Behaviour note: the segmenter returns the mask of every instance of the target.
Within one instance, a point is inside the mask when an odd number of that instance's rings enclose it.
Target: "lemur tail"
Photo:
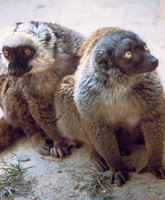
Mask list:
[[[15,128],[7,122],[6,121],[3,117],[1,118],[0,119],[0,152],[4,150],[11,145],[15,143],[14,142],[23,136],[24,134],[22,130],[18,128]]]

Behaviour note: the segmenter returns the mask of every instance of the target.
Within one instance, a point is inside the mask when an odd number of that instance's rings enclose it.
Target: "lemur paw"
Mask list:
[[[48,138],[44,137],[42,132],[38,132],[36,133],[30,137],[30,139],[32,142],[34,148],[39,154],[44,155],[50,155],[50,150],[53,145],[53,141]]]
[[[125,166],[124,168],[126,169],[122,169],[112,172],[112,174],[110,178],[110,182],[111,184],[116,183],[117,183],[117,186],[120,187],[124,184],[126,183],[126,181],[130,179],[130,177],[128,173],[129,172],[134,172],[135,170],[135,168],[133,167],[129,167]]]
[[[62,146],[56,146],[58,147],[54,147],[50,149],[50,152],[51,156],[56,157],[54,158],[64,157],[70,154],[71,154],[71,148],[70,147]]]
[[[57,141],[53,143],[55,144],[54,145],[50,150],[50,155],[56,158],[64,157],[72,153],[71,152],[72,147],[76,147],[78,148],[79,146],[77,142],[78,141],[72,141],[68,139],[63,139],[62,141],[58,143]]]
[[[147,172],[152,172],[150,173],[156,177],[156,178],[161,179],[165,179],[165,168],[161,167],[157,167],[153,166],[152,167],[147,165],[148,166],[146,166],[138,171],[139,175],[140,174]]]
[[[111,177],[110,178],[110,183],[112,184],[116,182],[118,187],[120,187],[124,184],[125,184],[128,179],[129,181],[129,177],[130,178],[128,173],[125,171],[119,171],[117,172],[113,172]]]
[[[45,154],[45,156],[48,155],[46,156],[50,155],[50,152],[53,142],[52,144],[48,142],[48,139],[46,138],[42,138],[42,141],[41,139],[35,148],[36,151],[40,154],[44,156]]]

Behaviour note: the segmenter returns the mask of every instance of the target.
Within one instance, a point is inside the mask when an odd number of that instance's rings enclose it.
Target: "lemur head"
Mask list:
[[[16,24],[13,30],[9,33],[5,33],[2,43],[2,62],[6,67],[9,75],[20,77],[27,73],[34,73],[42,71],[50,67],[52,67],[55,61],[54,56],[54,49],[56,38],[52,31],[50,27],[43,23],[35,22],[28,22],[24,23],[22,22]]]
[[[98,41],[93,49],[93,56],[92,56],[97,67],[101,68],[104,72],[108,72],[111,68],[116,68],[122,72],[122,73],[131,75],[138,74],[148,73],[155,69],[158,65],[158,59],[153,56],[150,52],[145,42],[138,36],[134,33],[129,31],[121,30],[118,31],[114,33],[108,34],[103,37]]]

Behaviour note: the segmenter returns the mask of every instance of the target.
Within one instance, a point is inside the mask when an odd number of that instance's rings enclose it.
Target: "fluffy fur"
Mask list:
[[[125,183],[128,178],[127,171],[134,171],[134,168],[128,166],[122,159],[120,153],[128,148],[130,143],[134,142],[143,135],[145,140],[148,156],[147,165],[139,173],[149,171],[159,178],[165,179],[165,172],[162,166],[162,159],[164,138],[163,134],[164,130],[165,108],[163,89],[158,75],[155,69],[158,64],[158,60],[152,56],[146,46],[145,42],[134,33],[129,31],[121,30],[117,28],[104,28],[98,30],[87,39],[82,46],[78,54],[81,56],[80,64],[74,76],[67,76],[61,82],[55,95],[55,108],[58,120],[57,125],[59,130],[64,137],[74,140],[78,140],[87,144],[90,150],[91,159],[100,171],[104,171],[109,168],[114,172],[111,178],[111,184],[116,178],[118,187]]]
[[[54,90],[63,76],[74,72],[77,66],[79,60],[76,54],[80,46],[84,39],[82,35],[74,31],[56,24],[37,22],[27,22],[25,23],[21,22],[15,24],[11,31],[4,34],[1,48],[10,48],[9,51],[15,52],[17,49],[16,57],[19,53],[19,49],[23,46],[30,46],[35,50],[33,57],[28,60],[27,65],[28,71],[22,71],[20,76],[10,75],[9,66],[14,62],[14,68],[19,67],[15,63],[19,65],[21,61],[13,61],[4,56],[2,51],[1,62],[2,62],[1,67],[4,71],[0,78],[0,103],[4,116],[3,120],[6,120],[6,123],[11,125],[14,129],[17,128],[22,130],[29,138],[30,135],[35,147],[39,153],[48,155],[51,153],[54,157],[63,156],[69,152],[68,147],[69,145],[67,140],[63,139],[56,129],[56,118],[53,104],[54,98]],[[0,149],[3,149],[15,140],[14,132],[9,136],[7,131],[4,135],[5,129],[4,127],[0,133],[1,140],[0,141]],[[47,145],[43,137],[49,137],[53,142],[53,146]],[[11,137],[8,144],[3,142],[7,137]],[[21,67],[16,70],[24,70],[24,62]],[[23,56],[21,52],[19,56]],[[6,127],[7,130],[8,125]]]

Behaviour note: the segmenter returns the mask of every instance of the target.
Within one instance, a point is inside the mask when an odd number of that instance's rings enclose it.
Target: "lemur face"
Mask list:
[[[9,75],[19,77],[30,71],[32,69],[32,65],[29,64],[29,61],[33,58],[35,53],[35,49],[31,46],[20,46],[13,48],[8,46],[4,46],[2,49],[3,54],[4,56],[8,61],[8,73]]]
[[[158,64],[158,59],[153,56],[150,52],[145,42],[140,39],[137,35],[132,32],[128,31],[122,31],[117,33],[105,36],[104,38],[99,41],[95,48],[95,60],[98,65],[104,68],[105,72],[112,68],[116,68],[120,69],[123,73],[130,74],[137,74],[148,73],[152,71],[157,68]]]
[[[116,49],[115,54],[116,65],[124,71],[133,74],[147,73],[152,71],[157,68],[158,64],[158,59],[153,56],[150,52],[146,44],[139,38],[134,39],[130,38],[126,38],[120,41],[122,42],[119,45],[119,50],[117,51]]]
[[[46,70],[54,65],[55,61],[54,54],[54,47],[56,42],[56,38],[51,28],[47,25],[43,23],[26,22],[26,23],[20,22],[22,23],[16,23],[14,27],[11,31],[4,33],[4,37],[3,37],[1,46],[2,56],[2,62],[5,68],[9,75],[17,77],[20,77],[27,73],[37,73]]]

